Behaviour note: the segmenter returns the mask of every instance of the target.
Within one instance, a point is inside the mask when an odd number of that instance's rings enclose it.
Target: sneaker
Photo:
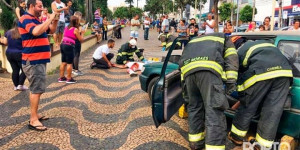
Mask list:
[[[17,87],[14,87],[14,91],[17,91],[18,90]]]
[[[91,70],[92,69],[95,67],[96,63],[94,61],[90,66]]]
[[[84,74],[79,70],[75,71],[74,71],[71,73],[77,76],[82,76]]]
[[[21,91],[28,90],[28,87],[24,85],[18,85],[17,90]]]
[[[78,82],[72,78],[70,80],[69,78],[66,82],[66,83],[71,84]]]
[[[61,82],[66,82],[67,81],[66,77],[60,77],[62,78],[58,78],[58,82],[63,83]]]

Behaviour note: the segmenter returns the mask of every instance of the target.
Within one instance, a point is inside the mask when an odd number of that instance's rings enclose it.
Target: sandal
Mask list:
[[[43,116],[38,119],[40,121],[44,121],[49,119],[51,119],[45,116]]]
[[[34,126],[30,124],[28,124],[28,128],[32,130],[41,131],[46,131],[47,129],[48,128],[44,128],[42,129],[38,127],[44,127],[46,126],[40,125]]]

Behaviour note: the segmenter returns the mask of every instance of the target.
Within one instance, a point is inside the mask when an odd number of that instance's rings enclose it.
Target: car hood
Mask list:
[[[162,68],[163,66],[163,62],[156,62],[152,63],[144,65],[145,68],[149,68],[147,67],[152,68]],[[167,69],[178,69],[179,65],[174,63],[169,62],[167,66]]]

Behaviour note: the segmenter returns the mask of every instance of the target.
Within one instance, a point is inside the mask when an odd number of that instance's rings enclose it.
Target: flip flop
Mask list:
[[[28,124],[28,128],[32,130],[41,131],[46,131],[47,129],[48,128],[41,129],[37,127],[46,127],[42,125],[40,125],[34,126],[30,124]]]
[[[44,121],[49,119],[51,119],[45,116],[43,116],[38,119],[40,121]]]

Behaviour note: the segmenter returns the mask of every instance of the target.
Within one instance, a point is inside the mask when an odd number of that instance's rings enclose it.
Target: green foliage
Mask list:
[[[246,5],[240,12],[240,17],[239,19],[243,22],[247,22],[252,21],[252,17],[253,9],[250,5]],[[255,7],[255,14],[257,14],[257,10]]]
[[[117,17],[124,18],[133,18],[130,16],[133,16],[137,14],[141,17],[143,13],[143,10],[139,8],[134,7],[130,9],[129,7],[118,7],[114,13],[113,16],[114,17],[119,18]]]
[[[231,15],[231,10],[233,7],[232,3],[222,3],[220,7],[219,8],[219,12],[220,12],[219,14],[221,18],[222,21],[229,20]]]
[[[173,11],[173,4],[172,0],[146,0],[146,5],[144,6],[144,10],[150,12],[150,15],[162,14],[164,14],[162,13],[167,14]]]
[[[0,15],[0,21],[1,27],[5,30],[3,31],[7,31],[12,28],[12,25],[14,20],[14,16],[13,14],[15,13],[11,13],[12,11],[1,2],[0,4],[1,4],[2,13]]]
[[[129,15],[129,8],[127,7],[118,7],[115,11],[113,15],[113,17],[119,18],[117,17],[123,18],[127,18]]]

